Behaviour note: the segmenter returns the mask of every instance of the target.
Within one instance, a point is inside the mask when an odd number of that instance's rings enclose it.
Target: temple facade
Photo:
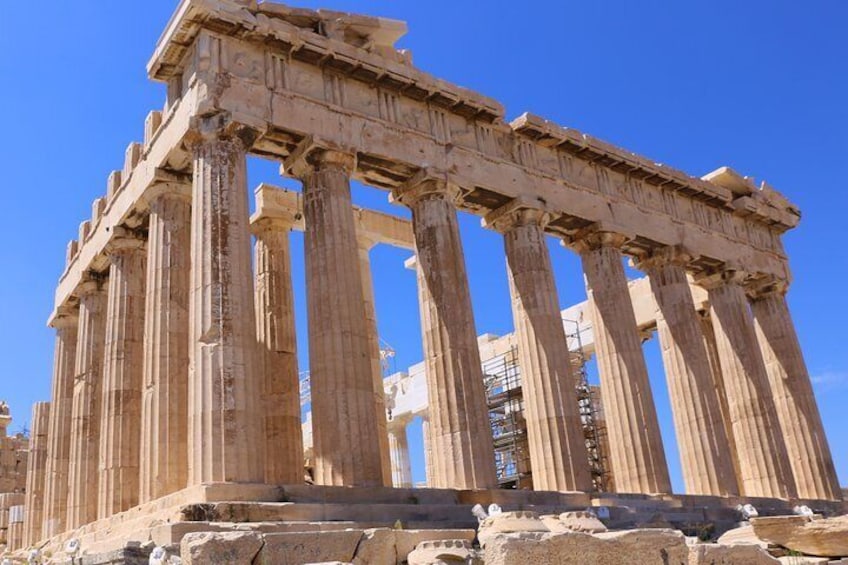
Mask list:
[[[614,492],[653,495],[671,494],[668,468],[641,344],[644,335],[622,262],[628,260],[646,274],[653,326],[660,342],[687,494],[724,498],[837,501],[843,498],[786,298],[791,277],[781,237],[801,220],[799,210],[766,183],[758,185],[725,167],[699,179],[529,113],[509,122],[499,102],[424,73],[394,43],[407,31],[403,22],[243,0],[182,0],[147,66],[150,79],[167,84],[167,104],[146,118],[143,141],[129,144],[123,167],[109,174],[106,189],[70,244],[49,323],[56,335],[52,399],[36,409],[30,474],[36,497],[28,508],[23,546],[180,501],[200,502],[209,485],[233,485],[247,490],[305,482],[289,233],[302,228],[305,242],[312,439],[312,480],[316,485],[373,489],[397,483],[404,437],[388,418],[368,252],[378,243],[404,247],[415,255],[427,399],[428,487],[460,491],[483,491],[498,487],[495,448],[457,213],[470,212],[503,238],[534,490],[590,494],[595,488],[556,285],[585,285]],[[303,183],[297,197],[269,186],[258,188],[256,214],[250,218],[246,160],[250,154],[278,161],[283,174]],[[354,180],[386,191],[392,202],[411,211],[411,221],[352,207],[350,185]],[[584,272],[556,281],[547,245],[551,237],[580,258]]]

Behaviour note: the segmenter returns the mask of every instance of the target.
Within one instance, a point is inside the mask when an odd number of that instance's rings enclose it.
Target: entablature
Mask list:
[[[624,252],[640,254],[657,246],[683,245],[695,255],[694,269],[711,269],[723,263],[744,264],[749,272],[789,277],[780,236],[788,225],[764,221],[749,209],[735,207],[733,192],[725,187],[690,177],[666,167],[652,166],[648,161],[582,136],[582,153],[561,148],[577,141],[571,132],[559,143],[531,138],[526,127],[535,121],[527,116],[512,124],[457,114],[426,100],[418,100],[341,74],[318,63],[307,63],[277,52],[275,45],[254,43],[202,29],[184,63],[187,84],[195,84],[201,92],[198,104],[203,112],[222,112],[261,132],[251,152],[285,163],[304,143],[356,155],[354,178],[370,185],[393,191],[424,171],[460,188],[462,209],[482,216],[518,197],[527,196],[543,201],[553,217],[546,230],[555,235],[571,235],[593,225],[632,236]],[[560,131],[548,126],[549,134]]]
[[[305,231],[302,194],[262,182],[255,190],[256,210],[251,219],[251,224],[256,229],[267,223],[298,231]],[[357,234],[375,243],[380,243],[403,249],[414,250],[415,244],[411,222],[407,219],[377,211],[354,206],[353,213],[356,220]]]

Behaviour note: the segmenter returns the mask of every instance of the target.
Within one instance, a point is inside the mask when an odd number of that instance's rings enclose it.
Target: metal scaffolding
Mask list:
[[[572,371],[576,381],[576,387],[579,410],[594,488],[597,492],[608,492],[611,486],[608,462],[604,447],[606,440],[606,427],[598,416],[599,390],[589,384],[586,366],[587,359],[584,353],[581,335],[580,323],[572,320],[563,320],[566,328],[566,342],[572,342],[576,345],[570,352]]]
[[[526,423],[523,413],[523,394],[516,348],[512,347],[508,352],[483,362],[483,371],[495,452],[496,471],[500,488],[531,488],[532,484]]]

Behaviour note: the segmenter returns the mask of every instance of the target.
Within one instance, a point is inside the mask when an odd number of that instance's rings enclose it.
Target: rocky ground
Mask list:
[[[178,547],[163,548],[141,545],[116,552],[75,556],[74,565],[272,565],[332,563],[362,565],[427,565],[459,563],[485,565],[616,565],[621,564],[656,565],[779,565],[848,564],[848,517],[788,516],[753,518],[715,540],[698,539],[660,523],[653,527],[612,531],[591,511],[540,516],[533,512],[501,512],[494,507],[489,515],[481,508],[476,508],[480,522],[478,530],[409,530],[394,528],[277,533],[263,533],[261,529],[245,525],[232,531],[189,533]],[[59,564],[72,563],[70,555],[24,555],[6,556],[0,565],[24,563]]]

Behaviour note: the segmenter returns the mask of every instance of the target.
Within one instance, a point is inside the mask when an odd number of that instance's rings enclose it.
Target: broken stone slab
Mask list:
[[[828,565],[836,563],[828,558],[821,557],[801,556],[785,556],[777,558],[778,562],[785,565]]]
[[[692,544],[690,548],[688,565],[734,565],[738,564],[753,565],[777,565],[781,562],[773,557],[763,548],[756,545],[746,544],[731,545],[711,544]]]
[[[651,529],[601,533],[594,535],[580,532],[548,533],[539,532],[498,534],[492,537],[485,549],[486,565],[524,565],[528,563],[535,565],[612,565],[622,563],[626,555],[626,562],[644,565],[687,564],[689,552],[682,532],[670,530]]]
[[[565,512],[558,515],[551,515],[541,516],[540,520],[552,533],[566,532],[571,531],[589,533],[599,533],[606,532],[607,528],[598,518],[594,513],[585,511],[574,511],[570,512]]]
[[[792,516],[764,517],[752,519],[752,525],[755,533],[760,539],[807,555],[838,558],[848,556],[848,515],[831,518],[823,518],[807,516]]]
[[[419,543],[414,551],[410,553],[407,559],[408,565],[464,564],[473,565],[483,565],[483,561],[478,552],[474,550],[470,541],[462,539],[454,540],[432,540]]]
[[[263,545],[262,535],[252,532],[204,532],[200,533],[190,533],[183,537],[180,547],[181,557],[184,565],[251,565]]]
[[[379,563],[392,564],[398,562],[396,534],[394,530],[386,529],[371,529],[365,531],[359,542],[352,562],[356,565],[366,565]]]
[[[756,534],[752,526],[746,525],[729,530],[720,536],[717,541],[718,544],[730,546],[737,545],[754,545],[764,549],[768,547],[768,543],[760,539]]]
[[[476,531],[469,529],[452,530],[436,529],[426,529],[424,530],[395,530],[398,559],[402,562],[417,546],[421,542],[426,541],[452,539],[462,539],[472,543],[476,535]]]
[[[504,512],[492,515],[481,522],[478,529],[478,536],[481,546],[485,547],[489,539],[498,534],[507,533],[532,532],[541,532],[546,533],[550,531],[546,525],[540,520],[537,513],[526,511],[515,511],[513,512]]]

